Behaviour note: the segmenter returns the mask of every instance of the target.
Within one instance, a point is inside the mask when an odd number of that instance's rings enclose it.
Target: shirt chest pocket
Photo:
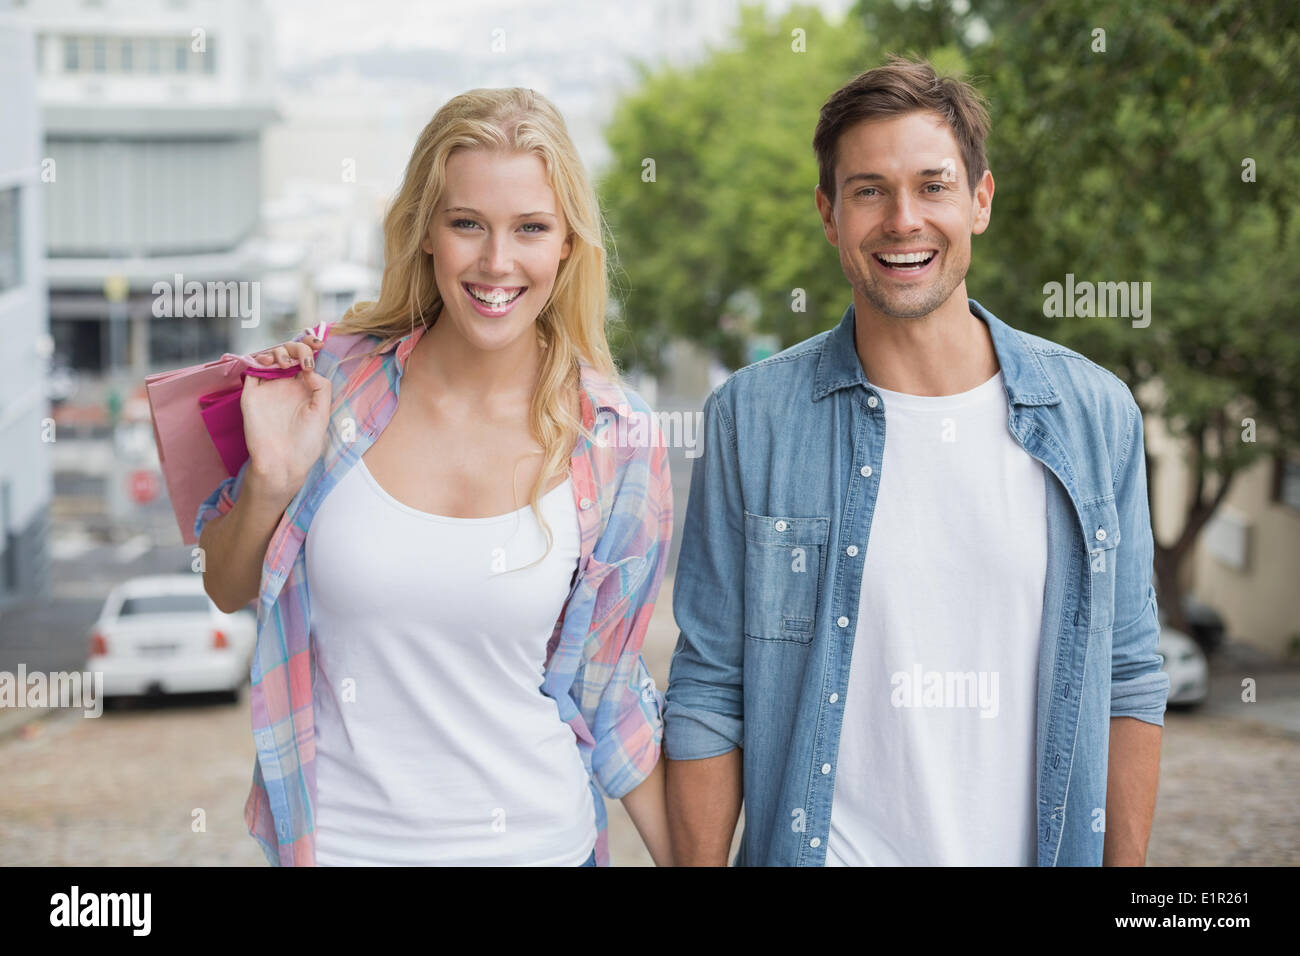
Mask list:
[[[1115,579],[1121,534],[1113,495],[1087,503],[1081,510],[1087,555],[1084,570],[1087,583],[1080,593],[1088,596],[1087,608],[1081,608],[1075,622],[1080,622],[1086,613],[1090,631],[1106,630],[1113,625],[1115,588]]]
[[[829,519],[824,517],[767,516],[745,511],[744,515],[746,544],[745,562],[744,621],[746,637],[756,640],[809,644],[812,639],[825,567]]]

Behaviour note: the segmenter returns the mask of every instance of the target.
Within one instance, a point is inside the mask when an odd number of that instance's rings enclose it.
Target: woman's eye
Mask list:
[[[529,231],[533,234],[539,234],[548,231],[549,227],[542,223],[535,223],[526,223],[523,228],[527,231]],[[534,229],[530,229],[530,227],[537,227]]]
[[[458,229],[471,227],[477,225],[473,221],[465,219],[458,219],[451,222],[452,227]]]

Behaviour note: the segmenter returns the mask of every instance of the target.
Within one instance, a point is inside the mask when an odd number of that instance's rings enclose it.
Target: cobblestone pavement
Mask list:
[[[61,712],[0,741],[0,865],[266,865],[263,856],[243,825],[242,810],[250,785],[254,755],[246,694],[237,706],[195,697],[184,702],[106,710],[102,718],[86,719],[77,711]],[[1149,865],[1300,865],[1300,739],[1211,710],[1167,713],[1156,816],[1148,858]],[[655,611],[645,649],[648,664],[662,690],[676,639],[668,580]],[[649,865],[651,861],[620,802],[607,800],[615,865]],[[194,832],[194,810],[204,810],[206,831]]]

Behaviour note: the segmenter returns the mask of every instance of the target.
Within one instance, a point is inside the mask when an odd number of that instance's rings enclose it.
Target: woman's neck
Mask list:
[[[466,400],[498,406],[530,400],[540,371],[542,350],[535,334],[531,331],[507,348],[491,351],[474,348],[448,323],[440,323],[435,320],[410,355],[418,375],[440,394],[453,394]]]

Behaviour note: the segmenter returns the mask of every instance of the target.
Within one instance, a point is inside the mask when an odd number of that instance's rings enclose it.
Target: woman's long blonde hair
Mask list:
[[[540,372],[529,415],[530,432],[543,449],[543,464],[528,501],[548,536],[548,554],[554,539],[539,507],[542,490],[554,476],[568,473],[570,455],[580,433],[594,438],[574,413],[571,400],[580,389],[579,357],[616,384],[622,384],[606,339],[605,326],[608,295],[603,223],[596,195],[560,114],[545,96],[526,88],[479,89],[461,93],[441,107],[419,135],[399,190],[384,218],[385,265],[378,300],[355,303],[331,330],[331,334],[369,333],[382,339],[370,356],[413,331],[417,320],[428,327],[443,308],[431,257],[421,247],[445,190],[447,157],[457,148],[536,153],[542,159],[572,242],[570,254],[560,261],[553,289],[535,324],[542,350]]]

